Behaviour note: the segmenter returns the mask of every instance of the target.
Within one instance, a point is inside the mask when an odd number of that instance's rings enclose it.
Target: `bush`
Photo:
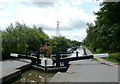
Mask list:
[[[113,54],[109,54],[109,59],[113,59],[119,61],[120,61],[120,53],[111,53]]]
[[[102,51],[101,49],[100,49],[96,49],[96,51],[98,54],[103,52]]]
[[[46,45],[41,45],[40,49],[40,53],[44,54],[44,58],[45,57],[51,58],[50,57],[52,53],[52,51],[51,53],[52,48]]]
[[[38,57],[42,58],[45,56],[41,55]]]
[[[25,24],[21,24],[17,22],[16,21],[15,25],[12,24],[5,29],[7,30],[3,30],[1,31],[2,33],[2,57],[3,59],[7,59],[10,58],[10,53],[12,53],[25,54],[25,53],[27,49],[29,50],[38,51],[40,45],[44,45],[45,43],[45,39],[48,39],[48,37],[42,30],[42,28],[34,26],[32,27],[26,26]]]
[[[55,60],[55,57],[52,57],[52,60]]]

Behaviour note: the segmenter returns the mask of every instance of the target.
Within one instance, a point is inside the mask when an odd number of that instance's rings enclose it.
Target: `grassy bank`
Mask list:
[[[85,51],[85,45],[84,47],[83,45],[84,55],[87,55]]]
[[[96,49],[96,52],[94,52],[94,49],[90,47],[86,46],[86,49],[87,47],[89,51],[90,50],[93,54],[97,54],[104,53],[101,49]]]
[[[120,53],[109,53],[109,57],[102,57],[102,59],[112,62],[116,63],[120,63]],[[104,51],[103,53],[101,49],[96,49],[96,52],[94,52],[93,48],[87,47],[89,51],[90,50],[93,54],[97,54],[104,53]],[[91,59],[91,60],[95,61],[99,61],[95,58]]]
[[[85,46],[83,47],[84,51],[84,55],[87,55],[85,51]],[[95,58],[91,59],[93,61],[100,61],[98,60]]]
[[[100,49],[96,49],[96,52],[94,52],[93,48],[87,46],[85,47],[93,53],[93,54],[97,54],[101,53],[101,50]],[[100,61],[98,60],[95,58],[91,59],[93,61]]]
[[[109,57],[102,57],[102,59],[112,62],[116,63],[120,63],[120,53],[111,53],[110,52]]]
[[[98,60],[95,58],[91,59],[93,61],[100,61]]]

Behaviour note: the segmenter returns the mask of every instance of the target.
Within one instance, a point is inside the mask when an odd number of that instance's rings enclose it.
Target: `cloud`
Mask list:
[[[69,23],[71,28],[78,29],[87,27],[86,26],[86,22],[82,20],[78,20],[80,19],[76,20],[71,20]]]
[[[97,12],[101,9],[99,8],[95,8],[91,10],[94,12]]]
[[[80,20],[70,20],[68,24],[70,25],[66,26],[60,26],[60,28],[58,29],[66,31],[70,30],[74,30],[79,29],[86,28],[86,26],[87,22]],[[39,26],[43,27],[44,31],[45,30],[55,31],[56,29],[56,27],[50,27],[46,25],[40,24],[36,24]],[[62,25],[62,23],[59,24]]]
[[[71,2],[73,4],[71,5],[78,6],[82,4],[82,1],[76,0],[75,0]]]
[[[71,30],[73,31],[69,30],[67,32],[63,30],[60,30],[61,37],[62,36],[64,36],[69,39],[73,40],[82,41],[84,37],[85,39],[86,35],[86,29],[84,28],[80,28],[82,29],[73,30],[75,31]],[[46,34],[47,34],[52,38],[54,36],[56,36],[56,30],[54,31],[44,30]]]
[[[4,11],[4,8],[0,7],[0,11]]]
[[[61,34],[67,37],[68,38],[72,39],[76,39],[80,41],[86,36],[86,23],[89,22],[94,22],[95,18],[95,16],[91,14],[87,13],[85,13],[84,9],[83,9],[78,5],[84,4],[81,2],[78,4],[76,4],[71,2],[69,3],[61,1],[61,2],[58,3],[54,2],[27,2],[29,3],[25,2],[26,3],[13,2],[8,4],[8,3],[3,4],[3,6],[1,8],[4,8],[4,10],[0,10],[0,28],[6,29],[4,28],[11,23],[13,23],[17,21],[21,23],[25,23],[26,25],[31,26],[34,24],[40,27],[42,27],[46,34],[49,34],[50,37],[55,35],[56,33],[56,29],[57,21],[60,21],[60,30]],[[75,1],[78,2],[78,1],[79,0]]]
[[[85,38],[87,34],[86,33],[86,28],[80,28],[82,29],[70,30],[66,30],[68,31],[62,30],[60,28],[60,32],[61,36],[64,36],[69,39],[73,40],[82,41],[83,39],[84,38]],[[53,37],[56,36],[56,30],[48,31],[50,30],[44,30],[44,32],[50,36],[51,39]]]
[[[51,7],[55,6],[55,2],[31,2],[34,6],[43,7],[47,7],[51,6]]]
[[[61,35],[65,36],[70,39],[73,40],[82,41],[84,37],[85,39],[86,35],[86,28],[80,28],[82,29],[77,29],[73,31],[67,31],[69,32],[61,31]]]

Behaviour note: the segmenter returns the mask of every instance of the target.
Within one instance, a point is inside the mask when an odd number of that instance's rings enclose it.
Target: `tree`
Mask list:
[[[71,45],[68,40],[64,37],[54,37],[54,38],[50,40],[50,46],[52,46],[52,52],[55,53],[59,51],[60,52],[67,52],[67,50],[70,46],[71,48]]]
[[[14,27],[12,23],[11,25],[7,27],[5,31],[2,31],[2,41],[3,51],[2,49],[3,55],[2,54],[4,60],[5,59],[9,58],[10,53],[12,53],[25,54],[26,50],[27,49],[35,51],[38,51],[40,46],[40,45],[44,45],[45,43],[45,39],[48,38],[49,38],[42,30],[40,27],[38,28],[35,26],[34,25],[31,29],[30,27],[25,25],[26,24],[21,24],[17,22],[16,22]]]
[[[97,21],[96,19],[95,24],[94,26],[90,24],[88,24],[87,36],[85,40],[86,44],[87,45],[88,45],[94,48],[95,47],[102,49],[104,51],[114,52],[118,52],[120,49],[120,40],[119,38],[120,34],[117,32],[120,32],[120,11],[119,13],[120,9],[120,2],[115,2],[107,3],[109,2],[104,2],[100,4],[101,8],[100,7],[100,11],[96,12],[95,15],[97,15],[97,19],[96,17]]]
[[[47,50],[46,49],[47,48],[48,48],[48,45],[50,47],[52,52],[51,53],[55,53],[59,51],[62,52],[66,52],[68,48],[72,47],[73,44],[74,46],[80,43],[77,41],[71,41],[71,40],[64,37],[55,37],[52,39],[44,33],[41,27],[36,27],[35,25],[31,27],[30,27],[25,24],[21,24],[17,22],[16,21],[15,25],[11,24],[5,29],[7,30],[3,30],[1,31],[2,33],[2,57],[3,59],[7,59],[10,58],[10,53],[12,53],[25,54],[27,50],[28,51],[35,51],[35,52],[40,50],[41,48],[41,53],[43,53],[46,57],[47,53],[49,56],[50,52]],[[45,48],[45,46],[43,48],[43,50],[40,45],[44,45],[46,45],[47,47]]]

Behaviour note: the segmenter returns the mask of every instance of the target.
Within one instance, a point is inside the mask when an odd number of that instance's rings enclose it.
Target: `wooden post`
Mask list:
[[[76,57],[78,57],[78,51],[76,51]]]
[[[31,59],[33,65],[36,64],[36,60],[35,59]]]
[[[47,60],[45,60],[45,72],[47,72]]]
[[[65,66],[69,66],[69,60],[65,60],[64,65]]]
[[[37,57],[37,66],[39,66],[39,56],[40,52],[38,50]]]
[[[58,51],[56,54],[56,66],[59,67],[60,67],[60,53]]]
[[[26,59],[28,56],[28,48],[26,51]]]

